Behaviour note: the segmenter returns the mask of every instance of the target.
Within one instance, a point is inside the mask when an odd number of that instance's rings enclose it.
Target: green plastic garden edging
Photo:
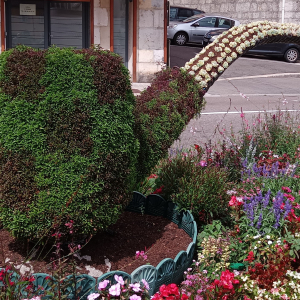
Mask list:
[[[185,251],[180,251],[177,255],[174,260],[170,258],[165,258],[155,267],[151,265],[144,265],[139,267],[130,274],[118,270],[109,272],[102,275],[96,279],[88,274],[74,275],[69,275],[65,280],[73,283],[68,288],[68,299],[74,300],[79,299],[85,300],[89,294],[97,292],[98,283],[106,279],[110,281],[111,286],[116,283],[114,276],[117,275],[122,277],[129,282],[140,282],[144,278],[148,283],[150,288],[149,291],[150,296],[156,293],[161,285],[166,284],[174,283],[178,284],[182,281],[184,272],[192,263],[196,243],[197,233],[197,226],[192,215],[189,211],[179,211],[173,202],[167,201],[160,196],[154,194],[146,197],[138,192],[134,192],[132,200],[126,210],[131,212],[144,213],[150,215],[165,217],[183,229],[193,240],[189,245]],[[38,287],[42,287],[46,290],[49,290],[49,281],[48,277],[55,282],[55,279],[49,275],[44,273],[35,273],[32,275],[35,279],[33,284],[37,294],[39,294]],[[12,281],[17,281],[19,276],[13,272],[12,277]],[[47,295],[41,299],[50,299]],[[26,291],[23,296],[26,297]],[[81,292],[75,292],[79,290]]]

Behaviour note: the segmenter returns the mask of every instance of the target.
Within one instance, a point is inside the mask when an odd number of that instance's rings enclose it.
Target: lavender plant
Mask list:
[[[283,193],[279,191],[273,199],[271,199],[271,189],[268,192],[264,194],[260,191],[258,194],[251,197],[244,197],[243,212],[244,210],[245,215],[240,218],[239,223],[239,228],[245,232],[250,235],[262,235],[269,234],[280,235],[280,231],[279,229],[283,227],[286,218],[291,211],[292,207],[291,201],[285,197]]]

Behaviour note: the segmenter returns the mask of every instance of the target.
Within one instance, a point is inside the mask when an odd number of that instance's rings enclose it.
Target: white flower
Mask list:
[[[223,59],[222,57],[217,57],[217,62],[220,63],[224,60]]]
[[[219,75],[215,72],[212,72],[211,75],[211,76],[215,78]]]
[[[225,69],[221,66],[219,66],[218,71],[220,73],[222,73],[224,70]]]
[[[213,57],[214,55],[214,53],[213,52],[209,52],[208,55],[209,57]]]
[[[195,80],[200,82],[202,79],[202,77],[198,75],[196,77],[195,75]]]
[[[212,61],[211,63],[213,67],[218,67],[218,63],[216,61]]]
[[[202,67],[204,65],[204,61],[203,60],[199,60],[201,61],[198,61],[197,66]]]
[[[205,69],[201,69],[199,73],[199,75],[204,76],[208,73],[207,72]]]
[[[193,72],[194,71],[196,71],[199,67],[200,66],[194,65],[192,67]]]
[[[237,58],[237,56],[236,52],[232,52],[231,55],[231,56],[233,59]]]
[[[194,74],[195,76],[195,72],[194,71],[190,71],[189,74],[193,76]]]
[[[231,52],[231,49],[227,47],[223,50],[228,54]]]
[[[230,47],[234,48],[238,45],[237,44],[236,42],[230,42],[229,46],[230,44]]]
[[[227,62],[230,63],[232,62],[232,57],[230,56],[229,55],[226,59]]]
[[[221,57],[225,58],[226,57],[226,53],[224,52],[222,52],[221,55]]]
[[[203,60],[205,62],[209,60],[209,58],[208,57],[204,57]]]
[[[216,47],[214,48],[216,52],[221,52],[222,51],[222,47]]]
[[[222,43],[227,44],[225,43],[229,43],[229,40],[227,38],[223,38],[225,39],[222,39]]]
[[[268,241],[268,244],[271,245],[272,243],[272,241]]]
[[[205,68],[206,68],[207,71],[211,71],[212,67],[212,64],[207,64]]]
[[[266,239],[270,239],[271,238],[268,234],[266,237]]]

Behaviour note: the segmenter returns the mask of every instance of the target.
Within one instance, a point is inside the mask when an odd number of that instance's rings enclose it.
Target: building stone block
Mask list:
[[[164,26],[164,11],[162,10],[155,10],[154,13],[154,27],[157,28],[163,28]]]
[[[100,4],[101,0],[95,0],[94,3],[94,8],[102,7],[101,6],[101,2]]]
[[[108,9],[104,8],[98,8],[100,7],[96,8],[95,7],[94,14],[94,24],[97,26],[109,26]]]
[[[154,24],[154,12],[151,10],[140,10],[139,13],[139,27],[142,28],[153,28]]]
[[[163,9],[164,7],[164,0],[151,0],[151,6],[155,9]]]
[[[101,26],[100,29],[100,46],[105,49],[108,50],[110,50],[110,27],[105,26]]]
[[[108,8],[109,10],[110,6],[110,0],[99,0],[100,4],[100,7],[104,8]]]
[[[139,49],[152,50],[163,49],[164,45],[164,33],[162,29],[150,28],[140,28],[139,31],[138,47]]]
[[[151,81],[153,78],[155,73],[161,70],[161,68],[160,64],[146,63],[139,63],[138,70],[137,69],[138,78],[138,82],[151,82]]]
[[[154,62],[161,63],[165,62],[164,61],[164,50],[154,50],[153,52],[153,56]]]
[[[141,10],[148,10],[152,9],[152,5],[151,0],[139,0],[138,5],[138,9]]]
[[[155,62],[154,57],[154,53],[155,49],[154,51],[152,50],[146,50],[140,49],[142,50],[138,50],[138,60],[140,63],[144,63]]]
[[[100,45],[101,40],[100,37],[100,27],[98,26],[94,26],[94,44],[96,45]]]

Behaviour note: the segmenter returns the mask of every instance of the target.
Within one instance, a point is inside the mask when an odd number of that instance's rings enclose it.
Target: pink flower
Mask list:
[[[148,282],[144,279],[141,280],[145,288],[145,289],[149,290],[149,286]]]
[[[98,288],[99,290],[104,289],[106,288],[109,283],[109,280],[105,280],[101,282],[100,281]]]
[[[291,193],[292,192],[290,188],[288,187],[282,187],[282,189],[284,192]]]
[[[141,291],[140,287],[140,283],[135,283],[133,284],[129,284],[129,285],[132,289],[134,292],[140,292]]]
[[[122,277],[117,275],[115,275],[114,278],[117,282],[118,283],[122,285],[124,285],[124,281]]]
[[[110,287],[109,290],[109,294],[113,296],[120,296],[121,291],[121,287],[119,282],[118,284],[116,284]]]
[[[135,294],[131,296],[130,295],[130,300],[140,300],[143,299],[139,296]]]
[[[202,168],[203,167],[207,166],[207,165],[206,161],[202,160],[201,160],[199,164]]]
[[[87,299],[89,300],[93,300],[99,297],[101,295],[97,293],[91,293],[93,294],[88,295]]]

